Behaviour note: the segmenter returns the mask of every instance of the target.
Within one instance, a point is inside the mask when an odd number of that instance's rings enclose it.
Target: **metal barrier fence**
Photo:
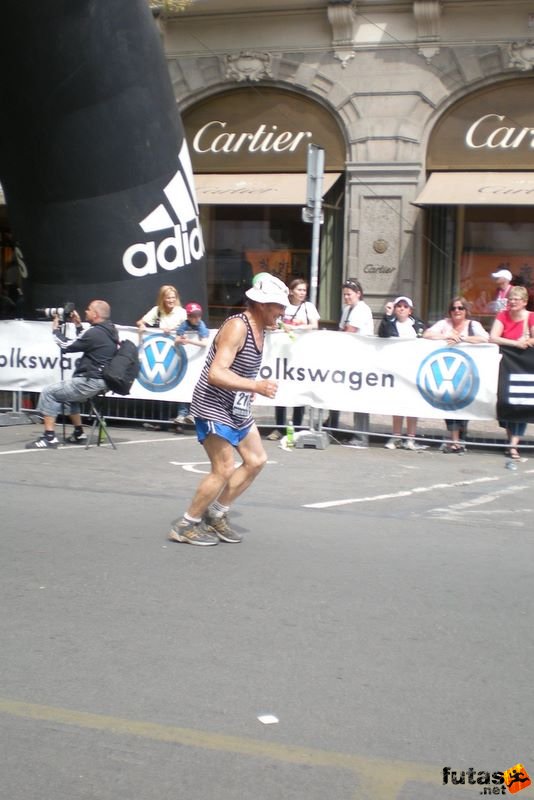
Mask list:
[[[135,424],[151,423],[161,426],[169,426],[174,420],[177,410],[177,402],[114,397],[107,397],[103,397],[102,414],[109,422],[123,422]],[[341,412],[339,425],[334,428],[327,424],[321,428],[328,433],[331,442],[345,444],[350,437],[360,434],[368,435],[371,442],[382,446],[391,436],[391,417],[377,416],[371,415],[371,425],[368,431],[359,430],[354,426],[352,413]],[[466,441],[470,448],[483,448],[504,449],[508,447],[505,431],[499,428],[497,422],[492,420],[483,422],[470,422]],[[39,392],[13,391],[0,391],[0,412],[25,412],[29,414],[37,407]],[[443,421],[425,419],[418,422],[417,442],[432,447],[439,447],[448,438]],[[275,427],[273,408],[259,407],[255,416],[258,426],[263,434],[272,431]],[[534,449],[534,440],[527,430],[521,442],[521,447],[529,450]],[[329,412],[324,411],[325,418]]]
[[[162,424],[167,423],[175,417],[177,404],[173,402],[152,400],[143,400],[131,398],[105,397],[103,399],[102,411],[105,417],[111,421],[120,421],[136,423],[151,422]],[[11,392],[3,391],[0,395],[0,410],[6,412],[30,412],[37,407],[39,396],[38,392],[15,391]]]

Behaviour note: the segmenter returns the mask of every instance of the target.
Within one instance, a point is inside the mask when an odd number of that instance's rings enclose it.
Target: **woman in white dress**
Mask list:
[[[342,294],[344,306],[338,327],[340,331],[358,334],[362,336],[374,336],[374,323],[371,309],[364,300],[363,288],[358,279],[349,277],[342,283]],[[354,430],[358,432],[348,440],[347,445],[359,449],[367,449],[369,442],[369,414],[365,412],[354,412],[353,417]],[[339,427],[339,411],[335,410],[329,413],[325,426],[335,429]]]
[[[320,316],[314,304],[307,300],[308,285],[305,280],[298,278],[289,283],[289,303],[285,308],[280,327],[290,334],[293,330],[306,331],[317,329]],[[287,411],[285,407],[275,406],[275,417],[276,427],[266,438],[273,441],[281,439],[286,426]],[[305,406],[294,407],[292,422],[295,427],[301,427]]]

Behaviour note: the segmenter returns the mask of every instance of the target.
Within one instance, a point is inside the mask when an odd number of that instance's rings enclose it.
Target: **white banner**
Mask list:
[[[257,395],[257,405],[309,405],[318,408],[431,418],[494,419],[500,354],[497,346],[484,344],[449,347],[443,342],[425,340],[381,339],[331,331],[313,331],[288,334],[281,332],[267,334],[260,377],[277,379],[279,388],[275,403]],[[70,375],[75,366],[78,354],[61,354],[52,337],[50,322],[4,321],[0,323],[0,389],[11,390],[40,391],[43,386],[61,379]],[[208,350],[192,344],[175,347],[171,337],[155,330],[144,334],[140,351],[141,369],[139,377],[132,387],[131,398],[189,402]],[[139,343],[137,328],[119,327],[120,336]],[[212,339],[217,331],[209,331]]]
[[[268,337],[260,375],[265,378],[273,377],[280,382],[275,404],[284,406],[305,405],[329,409],[432,418],[494,419],[500,355],[496,345],[482,344],[450,347],[444,342],[422,339],[408,340],[397,338],[366,337],[334,331],[291,333],[275,332]],[[257,404],[273,405],[270,401],[257,397]]]

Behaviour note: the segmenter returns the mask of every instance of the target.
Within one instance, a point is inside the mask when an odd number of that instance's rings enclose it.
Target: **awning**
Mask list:
[[[306,191],[307,177],[306,173],[278,173],[236,174],[221,173],[217,174],[195,174],[194,179],[199,204],[228,205],[240,204],[249,205],[306,205]],[[341,173],[325,173],[323,183],[323,195],[331,188]]]
[[[530,172],[433,172],[422,191],[413,204],[419,206],[442,205],[534,205],[534,171]]]

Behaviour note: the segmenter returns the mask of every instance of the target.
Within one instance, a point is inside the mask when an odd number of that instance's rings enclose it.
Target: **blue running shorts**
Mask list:
[[[245,428],[238,429],[226,424],[195,417],[195,424],[198,441],[202,444],[209,434],[214,434],[227,441],[232,445],[236,446],[247,436],[251,429],[253,422]]]

